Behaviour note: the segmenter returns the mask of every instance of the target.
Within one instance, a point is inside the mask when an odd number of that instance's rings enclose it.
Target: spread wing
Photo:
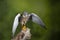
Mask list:
[[[11,36],[14,36],[16,29],[19,23],[19,20],[20,14],[17,14],[15,17],[13,24],[12,33],[13,35]]]
[[[29,17],[33,20],[32,21],[40,25],[41,27],[46,28],[44,23],[43,22],[40,17],[33,13],[29,15],[31,16]]]

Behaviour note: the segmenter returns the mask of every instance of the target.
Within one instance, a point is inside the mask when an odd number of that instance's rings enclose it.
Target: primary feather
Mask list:
[[[44,23],[43,22],[40,17],[33,13],[31,14],[32,20],[32,21],[40,25],[41,27],[46,28]]]
[[[19,20],[20,14],[17,14],[15,17],[13,24],[13,26],[12,30],[13,36],[14,36],[16,29],[19,23]]]

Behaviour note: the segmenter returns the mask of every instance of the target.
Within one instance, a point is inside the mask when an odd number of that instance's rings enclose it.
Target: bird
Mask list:
[[[28,12],[24,11],[25,12],[19,13],[17,14],[14,19],[12,31],[12,35],[14,38],[15,32],[19,24],[20,23],[22,27],[22,30],[26,30],[26,24],[29,20],[33,20],[31,21],[33,22],[40,25],[41,27],[46,29],[46,27],[44,23],[38,15],[34,13],[30,13],[30,15]]]

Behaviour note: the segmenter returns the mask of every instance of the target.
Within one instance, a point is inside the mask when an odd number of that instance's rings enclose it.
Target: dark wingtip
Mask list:
[[[45,25],[44,28],[45,29],[47,30],[47,27]]]
[[[39,25],[46,30],[47,30],[47,27],[44,25]]]

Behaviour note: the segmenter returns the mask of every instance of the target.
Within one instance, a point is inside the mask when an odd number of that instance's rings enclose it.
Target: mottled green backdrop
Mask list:
[[[31,40],[59,40],[60,38],[60,1],[58,0],[0,0],[0,40],[11,40],[11,38],[12,32],[11,34],[12,30],[12,26],[14,18],[18,12],[21,12],[26,11],[30,13],[32,12],[36,13],[40,18],[41,16],[41,18],[46,25],[47,29],[48,30],[46,30],[42,28],[38,26],[40,25],[30,22],[29,22],[27,26],[30,28],[31,28],[32,37]],[[18,26],[17,31],[16,33],[20,31],[19,27]]]

